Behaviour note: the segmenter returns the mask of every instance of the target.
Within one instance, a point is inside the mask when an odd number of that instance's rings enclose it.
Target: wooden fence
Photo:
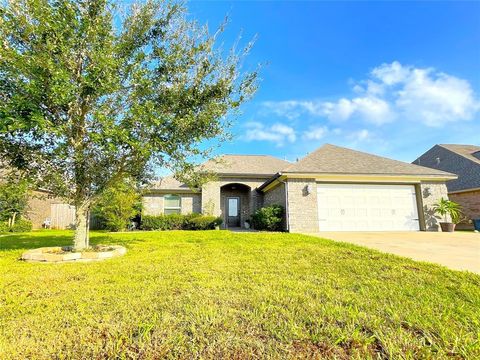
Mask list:
[[[63,203],[58,203],[56,204],[51,204],[51,228],[56,229],[73,229],[75,225],[75,207],[71,205]]]

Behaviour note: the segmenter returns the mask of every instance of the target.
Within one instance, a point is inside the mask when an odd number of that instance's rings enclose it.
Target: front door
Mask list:
[[[237,197],[228,197],[227,200],[227,207],[226,211],[227,215],[227,227],[240,227],[240,199]]]

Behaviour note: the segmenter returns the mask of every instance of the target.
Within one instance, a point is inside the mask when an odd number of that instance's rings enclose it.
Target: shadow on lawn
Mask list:
[[[31,249],[42,247],[65,246],[72,245],[73,238],[73,234],[56,234],[53,232],[42,234],[37,233],[17,234],[12,234],[0,235],[0,251],[8,250]],[[103,235],[91,236],[90,243],[91,245],[102,244],[107,244],[118,243],[122,245],[129,242]]]

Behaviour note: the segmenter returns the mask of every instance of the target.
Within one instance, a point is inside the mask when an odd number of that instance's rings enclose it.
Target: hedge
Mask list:
[[[140,228],[143,230],[203,230],[214,229],[216,225],[220,225],[222,223],[222,219],[214,216],[205,216],[196,213],[188,214],[187,215],[175,214],[152,216],[148,215],[142,216]]]

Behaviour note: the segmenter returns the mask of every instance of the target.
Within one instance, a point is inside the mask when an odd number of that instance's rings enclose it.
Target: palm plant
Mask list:
[[[461,207],[458,203],[442,198],[441,198],[435,206],[435,212],[440,215],[444,217],[445,223],[449,222],[448,221],[447,215],[450,215],[452,222],[456,224],[461,221],[462,212]]]

